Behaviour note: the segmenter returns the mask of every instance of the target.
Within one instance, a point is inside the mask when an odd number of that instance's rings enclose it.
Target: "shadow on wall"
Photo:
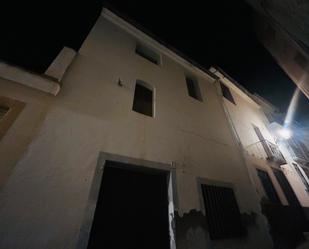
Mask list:
[[[303,232],[309,230],[309,225],[301,207],[285,206],[271,203],[263,202],[261,205],[263,214],[267,217],[270,227],[270,233],[272,237],[274,245],[274,249],[294,249],[305,241],[303,234]]]
[[[212,242],[209,236],[209,229],[206,216],[200,211],[195,210],[191,210],[190,212],[185,214],[181,217],[176,211],[175,213],[176,235],[176,249],[189,249],[194,248],[199,249],[212,248]],[[242,224],[246,227],[256,225],[256,214],[254,213],[249,214],[245,213],[241,213]]]
[[[208,233],[208,228],[205,217],[201,211],[191,210],[190,212],[185,214],[181,218],[178,213],[179,212],[175,212],[176,234],[176,249],[201,248],[209,248],[210,239]]]

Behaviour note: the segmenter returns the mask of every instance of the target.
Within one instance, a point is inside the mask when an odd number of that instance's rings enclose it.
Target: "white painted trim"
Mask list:
[[[201,77],[213,80],[215,80],[211,75],[195,66],[191,63],[185,59],[164,46],[154,39],[147,35],[143,32],[127,22],[108,9],[103,7],[101,14],[102,17],[116,25],[130,34],[136,38],[141,43],[153,48],[160,53],[165,55],[165,56],[169,57],[181,65],[188,70],[193,73],[198,73]]]
[[[169,164],[160,163],[141,159],[134,158],[113,154],[102,152],[100,152],[94,174],[92,178],[92,182],[90,190],[88,194],[88,201],[84,211],[84,216],[80,228],[79,234],[76,242],[75,249],[86,249],[88,245],[89,238],[93,221],[96,207],[103,177],[103,173],[106,166],[106,161],[112,161],[117,163],[128,164],[131,168],[133,167],[145,170],[150,171],[156,170],[163,171],[167,174],[168,179],[168,206],[170,241],[171,249],[176,249],[176,244],[174,230],[172,224],[174,216],[172,208],[176,208],[178,198],[177,195],[176,172],[176,169],[173,165],[173,163]]]
[[[17,67],[12,66],[2,62],[0,62],[0,78],[1,78],[13,81],[26,86],[54,95],[57,95],[60,90],[60,86],[58,83],[47,78],[42,77],[39,75],[32,73],[26,71]]]
[[[44,74],[49,76],[53,78],[59,82],[61,82],[62,79],[64,75],[68,68],[71,64],[76,55],[76,53],[72,48],[64,47],[63,48],[58,55],[50,65]]]

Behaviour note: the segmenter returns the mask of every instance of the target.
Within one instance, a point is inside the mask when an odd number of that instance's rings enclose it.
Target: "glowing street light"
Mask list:
[[[278,130],[278,134],[281,138],[286,139],[288,139],[292,137],[292,131],[290,129],[286,128],[283,128]]]

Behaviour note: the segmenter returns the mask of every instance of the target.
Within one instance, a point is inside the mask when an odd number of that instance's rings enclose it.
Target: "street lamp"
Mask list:
[[[292,136],[292,131],[290,129],[286,128],[282,128],[278,130],[278,134],[280,137],[281,138],[287,140],[285,139],[290,139]]]

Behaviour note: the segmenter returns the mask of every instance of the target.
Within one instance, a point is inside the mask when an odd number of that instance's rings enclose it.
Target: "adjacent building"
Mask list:
[[[262,111],[266,114],[268,123],[268,127],[286,160],[288,162],[284,165],[282,167],[302,207],[306,207],[304,210],[306,214],[308,213],[307,209],[309,206],[309,197],[308,192],[309,188],[308,181],[309,152],[308,148],[307,138],[309,134],[307,129],[295,121],[291,122],[289,125],[289,130],[291,130],[291,135],[290,135],[284,139],[281,135],[281,132],[284,128],[284,123],[285,117],[268,102],[260,96],[255,95],[254,97],[257,102],[261,105]]]
[[[304,140],[308,135],[298,127],[291,128],[296,131],[290,139],[283,139],[280,135],[284,127],[279,123],[283,123],[284,119],[277,108],[260,96],[250,93],[240,85],[218,68],[211,68],[210,71],[216,75],[219,79],[218,87],[222,93],[224,107],[227,115],[234,130],[234,133],[243,151],[252,183],[255,187],[265,214],[269,219],[272,230],[273,238],[276,246],[282,246],[282,242],[288,249],[288,244],[296,246],[298,242],[300,234],[308,229],[306,222],[308,215],[309,199],[308,190],[309,184],[308,175],[308,158],[309,154]],[[284,229],[275,231],[275,227],[281,227]]]
[[[270,18],[263,16],[262,17],[258,16],[257,19],[256,31],[259,39],[264,46],[270,53],[280,66],[283,69],[296,85],[304,94],[309,99],[309,55],[308,57],[309,51],[308,46],[296,39],[292,37],[290,33],[286,29],[281,26],[275,21]],[[289,17],[284,19],[289,20]]]

